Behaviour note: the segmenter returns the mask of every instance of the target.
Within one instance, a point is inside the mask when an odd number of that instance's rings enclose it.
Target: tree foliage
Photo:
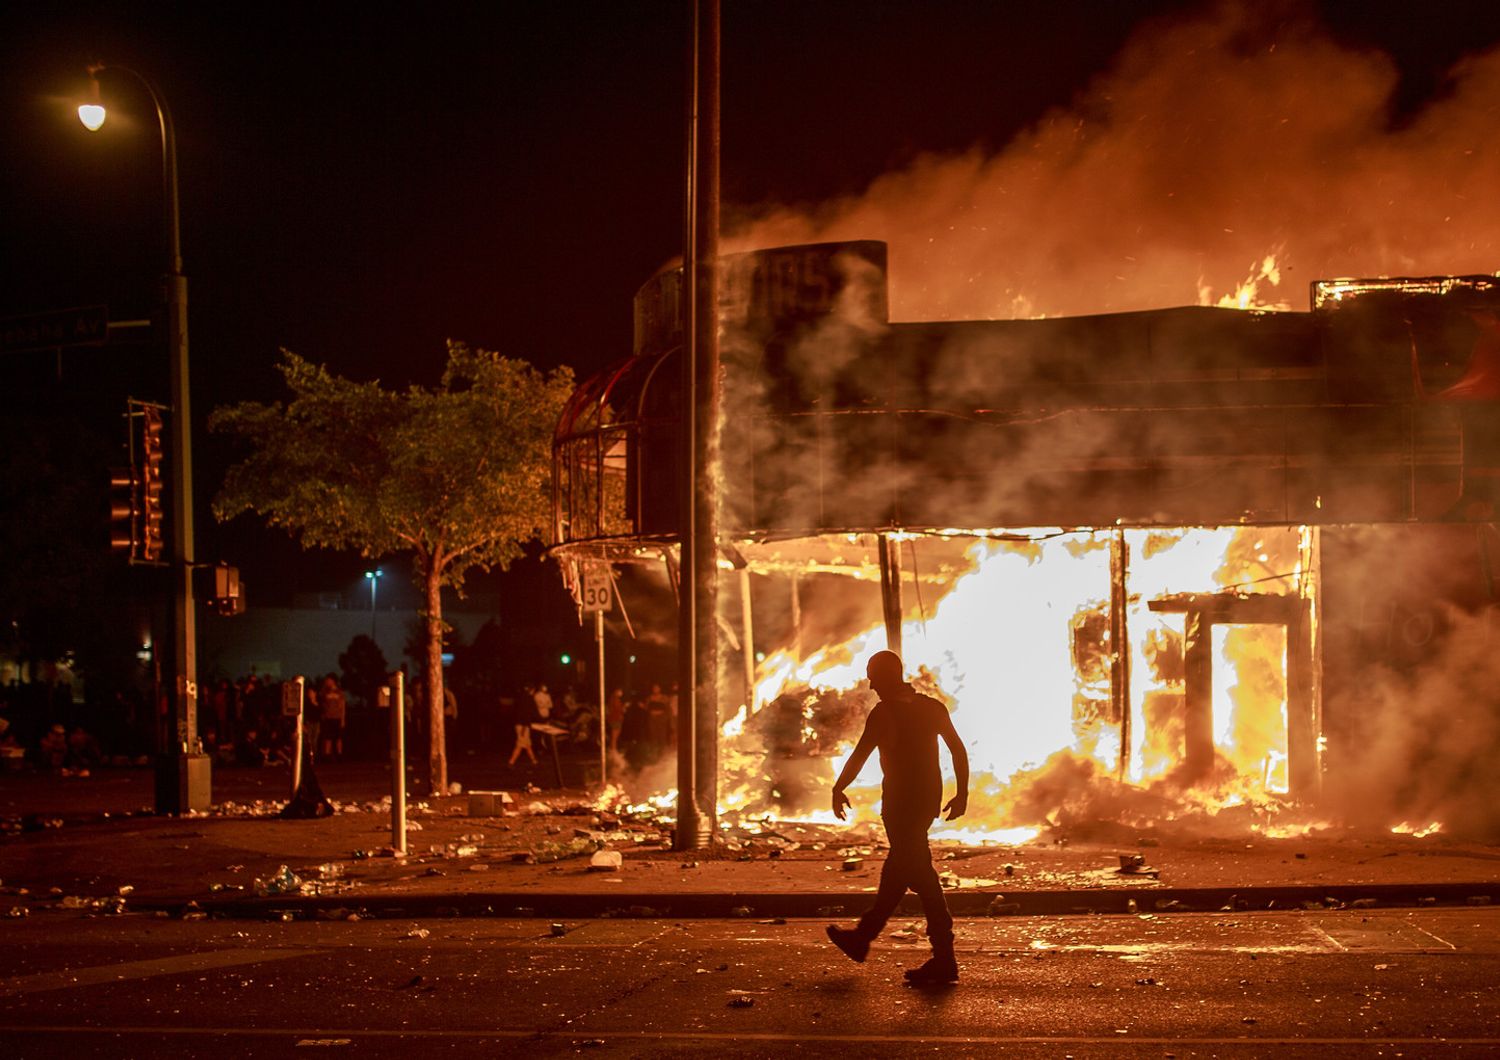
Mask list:
[[[245,402],[214,411],[209,429],[238,437],[249,454],[229,469],[213,510],[221,521],[249,511],[294,534],[303,546],[354,550],[371,559],[400,551],[414,554],[416,577],[425,597],[427,694],[432,748],[429,778],[436,791],[446,787],[446,761],[442,741],[441,585],[461,588],[468,572],[506,567],[530,541],[547,538],[550,524],[550,442],[559,414],[574,385],[567,367],[544,373],[524,361],[450,342],[446,368],[439,387],[387,390],[378,381],[352,382],[285,350],[280,367],[291,396],[285,403]]]

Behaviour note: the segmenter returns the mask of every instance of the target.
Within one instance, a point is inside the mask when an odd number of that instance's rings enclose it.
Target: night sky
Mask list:
[[[126,76],[100,78],[112,115],[102,134],[88,135],[73,116],[89,61],[132,65],[156,79],[173,108],[179,141],[184,262],[188,277],[199,510],[211,498],[227,454],[200,430],[210,409],[236,400],[277,396],[276,351],[285,346],[340,373],[398,384],[436,381],[448,337],[588,375],[630,352],[632,293],[680,250],[683,6],[675,2],[432,4],[388,8],[340,3],[7,5],[0,15],[0,208],[5,230],[0,316],[105,302],[116,317],[149,313],[162,262],[158,143],[145,98]],[[805,207],[861,192],[880,176],[931,155],[1001,151],[1026,129],[1086,91],[1136,34],[1205,9],[1204,3],[989,3],[724,0],[723,187],[727,228],[775,203]],[[1500,42],[1500,3],[1272,3],[1267,25],[1314,26],[1344,47],[1387,53],[1399,75],[1388,116],[1393,128],[1445,92],[1453,63]],[[236,560],[265,587],[293,564],[299,588],[342,587],[364,564],[325,556],[312,562],[250,528],[220,529],[200,515],[199,558]],[[89,388],[104,371],[97,353],[65,358],[63,387]]]

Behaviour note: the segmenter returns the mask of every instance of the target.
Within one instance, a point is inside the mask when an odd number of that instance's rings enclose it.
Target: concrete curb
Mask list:
[[[809,893],[769,892],[686,893],[561,893],[473,892],[444,895],[377,895],[356,893],[315,896],[292,895],[198,901],[196,908],[213,917],[251,919],[342,919],[350,913],[372,918],[533,917],[555,919],[596,919],[618,917],[682,919],[742,917],[848,919],[861,913],[873,899],[870,891]],[[953,891],[946,895],[951,912],[959,917],[1091,914],[1153,914],[1231,911],[1472,905],[1484,906],[1500,900],[1500,883],[1298,885],[1282,887],[1216,888],[1133,888],[1015,892]],[[194,908],[183,901],[142,898],[130,902],[132,910],[177,913]],[[920,903],[909,894],[901,906],[902,915],[920,915]]]

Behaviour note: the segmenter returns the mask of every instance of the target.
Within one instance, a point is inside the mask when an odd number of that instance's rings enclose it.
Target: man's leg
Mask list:
[[[927,856],[926,840],[916,841],[914,830],[908,822],[883,817],[890,851],[883,866],[874,904],[860,920],[856,930],[871,940],[879,935],[899,905],[906,892],[913,884],[917,857]]]
[[[830,940],[854,961],[863,962],[871,941],[878,936],[898,906],[910,884],[913,854],[910,829],[904,829],[894,822],[884,819],[890,850],[882,869],[879,885],[874,903],[851,930],[831,925],[827,930]],[[924,844],[917,853],[926,850]]]
[[[933,956],[924,966],[907,972],[906,977],[914,983],[942,983],[955,981],[958,977],[954,948],[953,919],[947,907],[940,879],[932,862],[927,833],[931,821],[921,822],[920,831],[913,834],[913,845],[917,850],[913,857],[911,873],[911,886],[921,899]]]

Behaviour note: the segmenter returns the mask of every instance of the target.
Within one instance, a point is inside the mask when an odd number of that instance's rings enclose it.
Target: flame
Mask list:
[[[965,568],[935,604],[903,621],[904,660],[915,685],[947,701],[971,762],[970,810],[965,819],[940,825],[934,836],[976,842],[1023,843],[1043,829],[1096,814],[1141,823],[1237,809],[1267,817],[1280,809],[1287,786],[1286,632],[1282,625],[1215,626],[1212,700],[1215,766],[1211,776],[1182,783],[1183,615],[1150,611],[1150,601],[1175,593],[1248,592],[1290,596],[1309,592],[1308,531],[1299,528],[1227,527],[1123,532],[1130,557],[1126,604],[1131,680],[1129,746],[1121,755],[1119,718],[1110,718],[1107,619],[1112,531],[1010,530],[1003,540],[971,539],[964,556]],[[862,632],[799,656],[789,649],[771,653],[759,667],[753,711],[743,707],[723,728],[721,812],[831,823],[826,801],[831,783],[846,762],[873,697],[863,680],[863,663],[886,643],[884,626],[873,618]],[[854,821],[868,821],[879,813],[879,766],[873,758],[850,788]],[[1260,820],[1252,829],[1271,835],[1275,826]]]
[[[1292,308],[1290,302],[1284,299],[1273,302],[1264,301],[1261,297],[1262,280],[1271,287],[1279,286],[1281,279],[1281,270],[1275,251],[1262,258],[1258,264],[1252,265],[1251,272],[1237,287],[1233,294],[1225,294],[1214,300],[1212,288],[1201,277],[1198,282],[1198,305],[1203,306],[1213,306],[1243,310],[1288,311]]]
[[[1423,838],[1429,835],[1439,833],[1444,829],[1441,822],[1433,821],[1424,826],[1420,826],[1409,822],[1403,822],[1391,828],[1392,834],[1406,834],[1418,838]]]

